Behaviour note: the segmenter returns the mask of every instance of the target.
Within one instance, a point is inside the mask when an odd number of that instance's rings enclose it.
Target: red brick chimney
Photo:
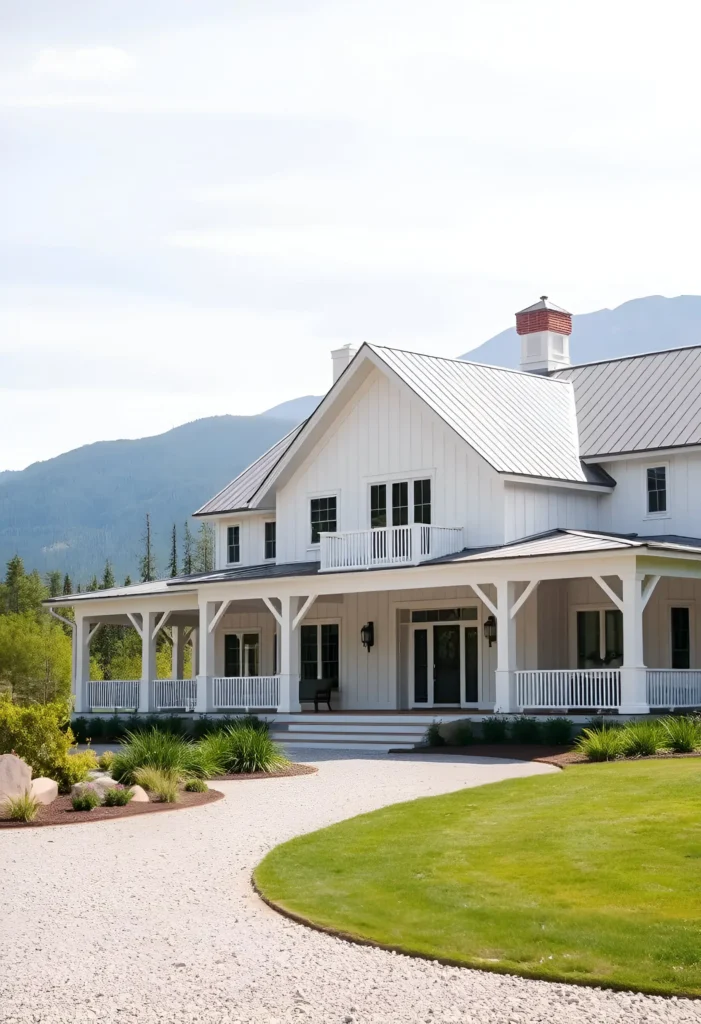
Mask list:
[[[544,374],[570,365],[569,350],[569,336],[572,331],[572,316],[569,312],[549,301],[548,297],[544,295],[534,304],[516,313],[516,331],[522,337],[520,369],[527,371]]]

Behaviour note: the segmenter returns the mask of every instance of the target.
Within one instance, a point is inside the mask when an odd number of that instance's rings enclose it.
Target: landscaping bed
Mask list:
[[[318,772],[318,768],[314,766],[298,763],[291,762],[284,768],[268,771],[219,775],[215,777],[215,781],[245,781],[255,779],[260,779],[281,778],[314,774]]]
[[[254,883],[265,900],[286,915],[342,937],[457,965],[548,980],[674,995],[701,996],[701,915],[698,898],[698,865],[701,854],[701,819],[698,813],[701,767],[697,758],[669,757],[574,766],[566,772],[530,777],[392,806],[295,839],[272,850],[255,870]]]
[[[88,811],[75,811],[72,806],[72,799],[70,795],[61,795],[52,803],[40,807],[34,820],[30,822],[13,821],[0,816],[0,829],[41,827],[45,826],[79,824],[90,822],[120,819],[137,815],[190,808],[215,802],[223,798],[224,794],[216,790],[210,789],[202,793],[181,792],[177,802],[159,802],[137,803],[132,801],[122,806],[111,806],[99,805]]]
[[[568,746],[558,746],[552,747],[536,744],[488,744],[476,743],[466,746],[421,746],[410,749],[393,749],[388,753],[407,755],[435,755],[448,756],[452,755],[485,757],[526,761],[537,761],[558,764],[571,757],[567,764],[586,759]]]

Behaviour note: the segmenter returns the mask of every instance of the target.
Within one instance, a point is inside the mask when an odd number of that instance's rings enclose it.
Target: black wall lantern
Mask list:
[[[371,621],[362,626],[360,633],[362,645],[368,650],[368,654],[374,643],[374,623]]]
[[[496,640],[497,636],[497,625],[494,615],[489,615],[484,624],[484,637],[488,640],[490,648]]]

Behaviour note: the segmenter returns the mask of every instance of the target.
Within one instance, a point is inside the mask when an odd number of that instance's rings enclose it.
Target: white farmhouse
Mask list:
[[[195,514],[215,524],[217,569],[209,573],[52,600],[75,606],[74,679],[76,713],[128,708],[151,712],[179,709],[212,714],[251,709],[274,714],[276,731],[290,739],[366,744],[411,743],[431,719],[527,711],[587,714],[601,710],[630,714],[701,705],[701,520],[701,345],[573,367],[568,360],[571,315],[545,298],[515,315],[522,348],[520,372],[366,344],[333,352],[333,385],[311,417],[255,462]],[[131,624],[143,637],[141,680],[89,681],[89,646],[101,623]],[[173,644],[172,680],[155,679],[155,647],[162,629]],[[193,644],[193,679],[182,679],[184,644]]]

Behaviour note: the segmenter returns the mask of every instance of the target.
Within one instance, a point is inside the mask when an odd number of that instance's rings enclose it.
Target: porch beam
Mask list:
[[[216,627],[228,610],[233,600],[227,600],[222,602],[221,606],[213,618],[208,627],[208,632],[213,633]]]
[[[494,616],[498,618],[498,610],[496,606],[478,584],[473,583],[469,585]]]
[[[540,581],[538,580],[532,580],[519,597],[513,604],[509,612],[509,616],[513,619],[517,614],[537,587]]]
[[[135,616],[132,612],[127,611],[127,615],[139,636],[142,636],[143,634],[142,628]]]
[[[271,599],[267,597],[263,597],[262,599],[264,603],[275,619],[278,625],[282,625],[282,621],[283,621],[281,612],[278,612]]]
[[[648,577],[646,582],[644,582],[642,589],[642,610],[644,611],[655,589],[661,578],[658,574],[653,576]]]
[[[300,609],[294,617],[292,623],[292,631],[296,630],[298,626],[303,619],[313,603],[317,598],[318,594],[310,594],[306,599]]]
[[[166,610],[163,614],[160,619],[157,623],[153,631],[152,638],[155,640],[159,632],[166,624],[170,618],[171,614],[171,610]]]
[[[592,577],[595,581],[610,599],[619,611],[623,612],[624,608],[624,602],[606,582],[601,576],[595,575]]]

